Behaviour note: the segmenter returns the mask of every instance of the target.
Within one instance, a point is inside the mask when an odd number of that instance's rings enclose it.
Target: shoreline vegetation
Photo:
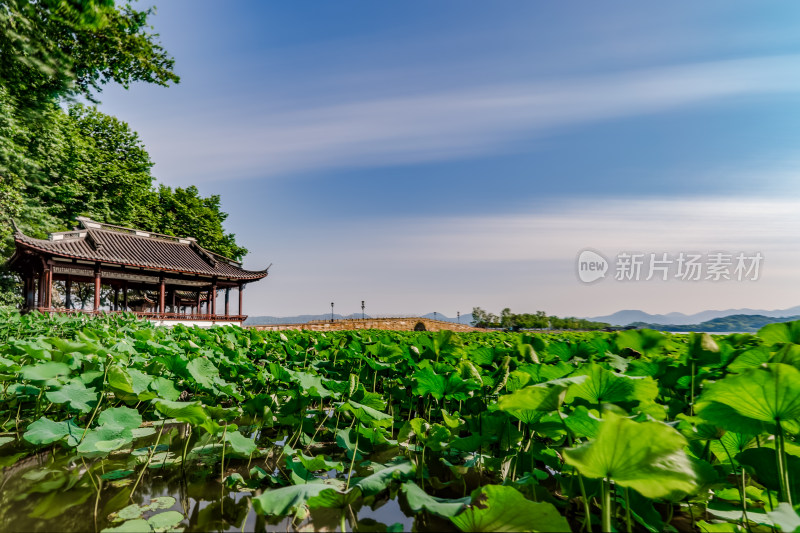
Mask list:
[[[9,531],[35,528],[84,531],[91,520],[97,532],[152,530],[304,529],[403,531],[650,531],[785,530],[800,522],[792,506],[800,497],[797,487],[800,422],[800,321],[770,324],[751,335],[668,334],[651,330],[539,333],[516,332],[264,331],[228,326],[210,328],[158,327],[129,315],[79,316],[27,314],[0,308],[0,457],[5,485],[0,497],[0,527]]]
[[[524,313],[516,314],[511,312],[510,308],[504,308],[499,316],[486,311],[477,306],[472,309],[472,326],[484,328],[496,328],[515,331],[524,330],[572,330],[593,331],[611,327],[610,323],[596,322],[585,319],[570,317],[563,318],[555,316],[548,316],[543,310],[535,313]]]

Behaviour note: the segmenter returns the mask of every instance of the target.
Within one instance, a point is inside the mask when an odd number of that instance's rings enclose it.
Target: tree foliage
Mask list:
[[[128,87],[131,82],[142,81],[165,86],[180,79],[173,71],[174,61],[159,44],[157,34],[148,33],[147,19],[153,9],[138,11],[127,5],[117,7],[112,0],[4,0],[0,4],[0,76],[11,97],[18,101],[21,108],[31,109],[51,102],[55,98],[80,95],[90,99],[107,83],[112,81]]]
[[[515,314],[508,308],[503,309],[499,317],[476,306],[472,311],[473,320],[472,325],[477,327],[500,328],[509,330],[530,329],[584,330],[599,330],[610,326],[609,324],[572,317],[563,318],[555,316],[549,316],[543,311],[538,311],[534,314],[527,313]]]
[[[220,210],[220,196],[202,197],[196,187],[181,188],[155,187],[150,156],[136,133],[124,121],[74,101],[78,97],[93,101],[104,85],[112,81],[127,87],[136,80],[164,86],[180,81],[173,71],[174,61],[159,43],[158,35],[150,32],[147,21],[153,10],[136,10],[130,4],[116,5],[113,0],[0,0],[0,214],[0,264],[5,263],[13,250],[11,219],[15,219],[27,234],[43,238],[48,232],[72,228],[75,217],[81,215],[112,224],[131,226],[171,235],[196,237],[201,246],[238,260],[248,251],[237,245],[233,234],[226,234],[221,226],[227,215]],[[0,305],[19,302],[16,278],[8,273],[0,271]]]

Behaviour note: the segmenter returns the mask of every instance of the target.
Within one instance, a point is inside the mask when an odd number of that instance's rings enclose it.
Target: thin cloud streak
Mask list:
[[[796,91],[800,88],[800,55],[785,55],[691,64],[618,73],[609,75],[440,91],[408,97],[337,102],[275,113],[275,102],[271,102],[270,111],[254,108],[248,117],[242,118],[239,105],[233,110],[230,102],[219,103],[212,115],[195,114],[185,121],[162,124],[157,132],[144,135],[157,163],[156,173],[165,181],[284,176],[324,169],[381,166],[447,160],[513,150],[514,143],[532,136],[543,136],[557,129],[605,120],[657,113],[711,101],[723,103],[726,98]],[[224,109],[232,109],[227,120]]]
[[[745,307],[788,307],[797,303],[786,289],[795,283],[800,254],[796,229],[800,223],[800,200],[762,199],[745,200],[704,198],[696,199],[655,199],[602,202],[586,198],[556,205],[546,211],[492,216],[386,220],[369,224],[338,225],[337,231],[355,243],[371,243],[362,247],[344,247],[325,232],[305,234],[302,247],[298,249],[296,236],[288,234],[285,241],[274,242],[269,252],[256,252],[248,259],[253,265],[274,261],[273,277],[253,287],[253,314],[287,315],[321,307],[327,301],[371,300],[373,313],[393,313],[400,310],[431,311],[418,305],[421,300],[456,306],[463,310],[477,304],[497,311],[507,306],[521,310],[545,309],[551,312],[589,316],[630,308],[659,312],[679,310],[693,312],[708,308]],[[753,283],[673,282],[658,281],[626,283],[609,280],[590,286],[578,282],[574,265],[580,249],[594,248],[612,259],[618,252],[665,253],[761,252],[764,258],[762,279]]]

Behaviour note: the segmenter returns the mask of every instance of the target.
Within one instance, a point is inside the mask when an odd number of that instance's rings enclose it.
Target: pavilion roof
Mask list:
[[[266,277],[268,270],[252,271],[243,269],[241,263],[204,249],[196,243],[196,239],[188,237],[176,237],[101,223],[82,217],[77,217],[82,227],[72,231],[51,233],[48,239],[38,239],[27,236],[17,229],[14,236],[17,245],[60,257],[138,267],[163,271],[215,276],[222,278],[253,281]]]

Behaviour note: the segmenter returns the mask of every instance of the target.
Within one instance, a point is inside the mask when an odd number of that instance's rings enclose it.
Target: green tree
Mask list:
[[[53,122],[59,130],[53,134],[58,138],[47,159],[41,161],[41,178],[31,182],[26,192],[30,198],[47,206],[48,213],[61,228],[68,228],[79,214],[98,220],[126,226],[135,225],[141,217],[142,207],[152,192],[151,159],[137,135],[127,124],[114,117],[99,112],[96,108],[75,105],[69,108],[68,114],[58,113]]]
[[[203,198],[195,186],[174,189],[161,185],[145,205],[148,215],[143,214],[139,227],[152,231],[177,236],[194,236],[200,245],[224,256],[239,260],[247,253],[246,249],[236,244],[234,234],[225,233],[222,224],[229,215],[221,210],[219,194]]]
[[[159,44],[157,34],[149,33],[147,19],[153,9],[138,11],[127,4],[117,8],[112,0],[2,0],[0,4],[0,79],[20,108],[28,111],[66,96],[81,95],[89,99],[102,89],[102,85],[112,81],[127,87],[134,81],[143,81],[165,86],[180,79],[173,71],[174,61]]]

